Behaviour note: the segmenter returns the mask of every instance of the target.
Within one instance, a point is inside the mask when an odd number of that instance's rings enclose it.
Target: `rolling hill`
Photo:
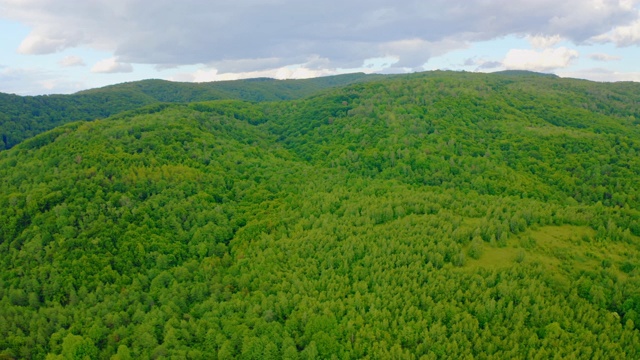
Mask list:
[[[435,358],[638,358],[640,354],[640,84],[628,83],[604,84],[523,73],[486,74],[431,72],[374,79],[318,92],[301,99],[264,102],[225,100],[143,106],[105,119],[88,122],[71,122],[33,137],[0,154],[0,357],[19,358],[357,359],[362,358],[430,359]]]
[[[326,89],[378,78],[379,75],[347,74],[313,79],[291,80],[257,79],[203,83],[182,83],[159,80],[146,80],[121,84],[83,91],[72,95],[21,96],[0,93],[0,150],[11,148],[26,139],[69,122],[105,118],[123,111],[132,110],[149,105],[161,103],[179,103],[226,99],[236,99],[255,102],[262,101],[288,100],[305,97]]]

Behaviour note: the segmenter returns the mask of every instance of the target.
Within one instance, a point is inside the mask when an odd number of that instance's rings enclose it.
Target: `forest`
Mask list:
[[[376,79],[379,75],[368,75],[357,73],[317,78],[278,81],[266,78],[202,83],[182,83],[153,79],[126,83],[82,91],[71,95],[22,96],[0,93],[0,150],[8,149],[25,140],[43,132],[70,122],[102,119],[129,110],[133,110],[153,104],[180,103],[228,99],[236,99],[254,102],[286,100],[303,98],[326,89]]]
[[[61,110],[59,126],[25,138],[0,155],[0,359],[458,359],[555,358],[640,359],[640,183],[640,83],[600,83],[521,72],[486,74],[438,71],[381,77],[315,88],[304,95],[273,99],[246,99],[232,96],[211,100],[194,97],[171,98],[184,90],[164,83],[159,100],[107,112],[99,106],[86,108],[101,115],[86,120]],[[142,84],[123,84],[125,90]]]

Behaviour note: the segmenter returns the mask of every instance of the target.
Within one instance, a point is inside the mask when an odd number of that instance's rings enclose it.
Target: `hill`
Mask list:
[[[640,354],[640,188],[639,90],[637,83],[605,84],[537,76],[435,72],[394,77],[346,86],[299,100],[257,103],[217,101],[145,107],[103,120],[65,124],[0,153],[0,353],[9,358],[243,358],[247,359],[466,358],[638,358]]]
[[[556,75],[551,73],[541,73],[525,70],[502,70],[504,71],[498,71],[493,73],[496,74],[500,75],[521,76],[541,76],[545,77],[560,78]]]
[[[182,83],[159,80],[147,80],[121,84],[83,91],[72,95],[21,96],[0,93],[0,150],[11,148],[22,141],[38,134],[69,122],[105,118],[123,111],[132,110],[145,106],[164,102],[179,103],[226,99],[236,99],[254,102],[299,99],[329,88],[375,79],[379,75],[367,75],[358,73],[311,79],[293,80],[255,79],[205,83]]]
[[[184,83],[153,79],[114,85],[101,88],[83,91],[78,93],[80,95],[129,92],[143,94],[161,102],[182,103],[226,99],[236,99],[254,102],[288,100],[303,98],[329,88],[339,87],[359,82],[381,78],[381,75],[367,75],[363,73],[356,73],[352,74],[340,75],[307,79],[279,80],[268,78],[258,78],[242,80],[210,82],[206,83]]]

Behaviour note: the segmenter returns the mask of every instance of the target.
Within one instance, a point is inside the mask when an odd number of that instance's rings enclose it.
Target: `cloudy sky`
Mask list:
[[[640,0],[268,0],[0,0],[0,92],[25,95],[73,92],[115,83],[151,78],[179,81],[210,81],[265,76],[277,78],[300,78],[354,72],[396,73],[443,69],[490,72],[507,69],[525,69],[599,81],[640,81]]]

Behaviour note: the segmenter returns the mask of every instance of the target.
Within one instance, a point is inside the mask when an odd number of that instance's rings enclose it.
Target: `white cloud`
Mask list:
[[[606,33],[592,38],[593,41],[601,43],[611,42],[616,44],[618,46],[625,46],[640,45],[640,20],[639,20],[629,25],[616,27],[612,30]]]
[[[239,72],[256,71],[277,68],[284,65],[288,65],[280,58],[272,57],[270,58],[242,59],[217,61],[210,63],[209,66],[217,69],[221,72]]]
[[[49,38],[43,35],[36,34],[32,34],[23,40],[18,49],[18,52],[22,54],[37,55],[49,54],[64,50],[66,48],[72,46],[64,39]]]
[[[508,52],[503,62],[504,67],[508,69],[519,69],[537,71],[543,72],[566,67],[570,65],[573,61],[579,57],[579,53],[575,50],[562,47],[552,49],[547,49],[540,51],[525,49],[513,49]]]
[[[479,72],[494,71],[503,67],[502,62],[475,57],[465,59],[459,66],[462,67],[471,67],[475,71]]]
[[[613,61],[617,61],[623,59],[619,56],[616,56],[603,53],[594,53],[587,56],[591,59],[597,61],[608,62]]]
[[[379,72],[385,69],[390,69],[391,66],[398,62],[398,58],[388,57],[366,59],[357,69],[332,68],[327,66],[328,59],[313,57],[304,63],[273,68],[267,68],[259,70],[235,72],[233,71],[226,72],[214,67],[207,67],[188,73],[181,73],[171,76],[168,80],[187,82],[205,82],[220,81],[266,77],[283,80],[286,79],[298,79],[309,78],[361,71],[368,73]]]
[[[315,70],[304,67],[291,66],[274,69],[236,73],[219,73],[218,70],[209,68],[198,70],[191,74],[181,74],[170,79],[176,81],[208,82],[255,78],[265,77],[284,80],[285,79],[297,79],[318,77],[337,74],[336,70]]]
[[[576,78],[587,79],[593,81],[607,82],[630,81],[640,82],[640,72],[622,72],[601,68],[592,68],[590,69],[585,69],[577,71],[559,71],[555,73],[562,77]]]
[[[83,59],[77,56],[66,56],[66,57],[61,60],[60,60],[58,64],[63,67],[86,66],[83,60]]]
[[[479,71],[495,70],[500,68],[504,65],[501,62],[497,61],[484,61],[477,65],[479,66],[474,70]]]
[[[632,10],[639,4],[640,4],[640,1],[636,0],[619,0],[620,6],[625,9]]]
[[[446,38],[439,41],[427,41],[417,38],[395,41],[379,44],[379,53],[386,57],[395,57],[399,60],[394,64],[394,68],[405,68],[408,70],[419,71],[423,70],[423,65],[432,57],[443,55],[453,50],[468,48],[468,42],[456,40],[450,38]]]
[[[112,58],[105,59],[98,62],[92,67],[91,71],[94,73],[125,73],[132,72],[133,68],[131,64],[122,62],[119,62],[117,58],[114,57]]]
[[[536,35],[534,36],[528,36],[527,38],[531,45],[536,49],[540,50],[550,48],[556,45],[563,40],[561,36],[557,35],[549,36],[544,36]]]
[[[31,95],[47,93],[51,94],[72,93],[86,88],[85,84],[78,82],[72,81],[53,72],[41,69],[33,68],[15,68],[5,67],[0,69],[0,84],[2,84],[2,91],[8,93],[14,93],[20,95]]]

